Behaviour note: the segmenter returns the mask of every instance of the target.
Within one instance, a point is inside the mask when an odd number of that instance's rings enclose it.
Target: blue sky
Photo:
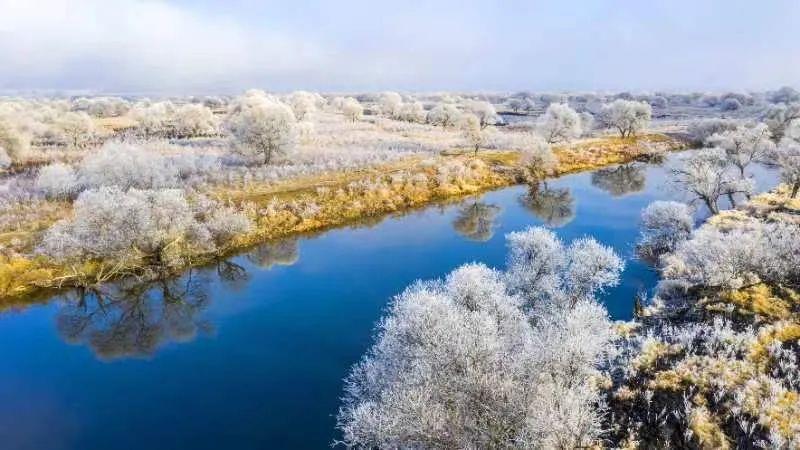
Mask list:
[[[0,0],[0,90],[63,89],[115,92],[226,93],[253,87],[282,91],[298,89],[333,91],[401,90],[406,91],[473,90],[734,90],[767,89],[800,83],[800,1],[683,1],[466,1],[284,1],[24,0]]]

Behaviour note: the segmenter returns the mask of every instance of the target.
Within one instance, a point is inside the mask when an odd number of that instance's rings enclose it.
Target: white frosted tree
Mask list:
[[[534,133],[526,133],[521,137],[520,154],[520,163],[524,171],[523,175],[527,182],[532,183],[537,183],[554,173],[558,166],[558,159],[553,152],[550,144],[546,142],[544,138]]]
[[[445,129],[455,125],[459,120],[462,114],[462,112],[456,107],[454,105],[445,103],[446,104],[439,104],[430,110],[427,115],[427,122],[433,125],[438,125]]]
[[[382,114],[391,118],[396,118],[400,112],[400,109],[403,103],[402,97],[397,92],[383,92],[378,99],[378,106]]]
[[[777,148],[773,155],[774,162],[778,164],[781,170],[781,177],[783,182],[788,184],[790,188],[792,198],[796,198],[800,189],[800,142],[785,138]]]
[[[379,324],[376,342],[346,380],[344,403],[337,418],[346,446],[388,448],[572,448],[594,445],[600,433],[599,393],[595,381],[598,363],[608,349],[612,333],[605,309],[589,297],[577,298],[570,308],[560,307],[558,302],[548,302],[549,307],[530,309],[525,304],[535,294],[510,288],[509,280],[536,278],[538,268],[551,269],[552,278],[567,280],[570,287],[586,286],[585,294],[613,277],[611,272],[603,256],[598,260],[586,242],[573,244],[572,250],[556,249],[576,256],[575,266],[551,264],[546,254],[529,254],[527,241],[545,230],[529,229],[510,242],[511,250],[522,259],[512,259],[513,277],[478,264],[463,265],[440,281],[415,283],[393,301],[386,316]],[[561,243],[546,236],[556,247]],[[577,259],[586,259],[586,264],[577,263]]]
[[[293,112],[296,119],[301,121],[305,119],[308,113],[313,112],[316,108],[317,100],[314,94],[304,91],[294,91],[288,98],[288,103],[292,109]]]
[[[481,127],[479,118],[473,114],[467,113],[462,116],[460,126],[466,140],[469,145],[473,148],[476,155],[480,148],[485,145],[488,140],[488,133]]]
[[[733,130],[723,131],[710,136],[707,140],[708,145],[714,146],[724,150],[729,160],[739,171],[741,177],[745,177],[745,170],[750,164],[764,159],[775,147],[773,143],[770,139],[770,132],[768,128],[765,124],[757,124],[753,126],[740,126]]]
[[[548,143],[563,142],[568,142],[580,136],[582,132],[582,123],[581,118],[578,113],[566,104],[558,103],[552,103],[548,107],[545,113],[540,120],[538,125],[539,131]]]
[[[74,148],[83,148],[93,141],[96,136],[97,130],[93,120],[86,112],[67,112],[60,115],[56,123],[56,127],[64,136],[66,141]]]
[[[769,128],[773,138],[778,142],[782,139],[786,130],[793,121],[800,120],[800,101],[796,101],[788,104],[781,103],[770,107],[766,112],[762,118]]]
[[[742,194],[749,195],[753,188],[752,181],[748,179],[743,179],[730,173],[730,165],[726,153],[720,149],[705,149],[696,153],[683,161],[682,167],[673,170],[673,176],[674,180],[684,185],[687,190],[704,203],[713,215],[719,212],[718,199],[724,195],[732,196],[736,194]]]
[[[616,129],[622,138],[630,137],[647,128],[651,122],[652,109],[649,103],[618,99],[609,104],[603,105],[600,116],[602,121],[606,127]]]
[[[421,102],[417,101],[403,103],[399,109],[398,118],[402,120],[414,123],[420,123],[425,121],[426,113],[423,106]]]
[[[494,107],[491,103],[484,101],[468,101],[465,106],[466,111],[474,115],[478,118],[480,127],[483,129],[491,125],[495,125],[498,121],[499,117]]]
[[[356,99],[351,97],[347,97],[343,101],[341,109],[347,119],[348,119],[352,122],[355,122],[361,118],[363,114],[364,109],[360,103]]]
[[[274,157],[286,155],[292,147],[296,120],[291,109],[286,104],[266,99],[251,102],[229,116],[227,126],[242,153],[249,156],[260,158],[263,164],[270,164]]]
[[[691,209],[686,204],[672,201],[655,201],[647,206],[642,212],[640,237],[637,246],[638,253],[647,259],[654,259],[663,254],[674,250],[678,244],[688,239],[691,234],[694,223]]]

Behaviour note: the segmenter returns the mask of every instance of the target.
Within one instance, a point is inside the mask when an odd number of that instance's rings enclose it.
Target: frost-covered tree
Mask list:
[[[523,109],[524,104],[522,99],[514,97],[510,99],[506,102],[506,106],[510,109],[515,113],[519,113],[519,111]]]
[[[40,169],[35,182],[36,188],[41,191],[49,198],[62,199],[70,198],[80,190],[80,186],[77,175],[74,169],[69,165],[61,163],[53,163]]]
[[[426,113],[421,102],[417,101],[403,103],[399,109],[397,117],[402,120],[414,123],[420,123],[425,121]]]
[[[159,190],[145,190],[131,189],[125,192],[117,187],[104,187],[83,192],[75,201],[73,218],[59,221],[46,232],[40,249],[43,253],[59,261],[106,260],[130,263],[144,258],[157,265],[172,264],[176,255],[170,249],[191,240],[199,226],[182,191],[173,189]]]
[[[766,112],[762,118],[769,128],[773,138],[778,142],[782,139],[786,130],[793,121],[800,120],[800,101],[792,103],[786,104],[781,103],[770,107]]]
[[[548,143],[563,142],[568,142],[580,136],[582,132],[581,123],[581,119],[577,112],[571,108],[567,104],[559,103],[552,103],[548,107],[545,113],[540,120],[539,125],[539,131]]]
[[[403,102],[402,97],[397,92],[383,92],[378,99],[378,106],[382,114],[391,118],[396,118],[398,115]]]
[[[453,104],[439,104],[430,110],[427,115],[427,122],[433,125],[438,125],[445,129],[456,124],[459,120],[462,114]]]
[[[467,113],[462,116],[460,126],[466,140],[469,145],[474,148],[474,152],[476,155],[481,146],[484,146],[488,140],[488,135],[486,130],[481,126],[479,118],[473,114]]]
[[[269,164],[275,156],[285,155],[291,149],[296,121],[292,110],[285,104],[267,99],[259,99],[248,104],[230,115],[227,122],[228,129],[243,153],[255,157],[260,157],[264,164]]]
[[[598,392],[594,381],[597,364],[609,345],[611,328],[604,309],[591,299],[579,298],[571,308],[560,308],[556,302],[547,302],[551,307],[527,308],[528,292],[510,289],[509,279],[535,279],[536,266],[531,259],[542,255],[529,253],[525,235],[535,231],[529,230],[513,238],[509,245],[519,258],[510,259],[514,273],[513,277],[478,264],[469,264],[455,270],[444,280],[414,284],[392,302],[387,315],[380,323],[375,344],[346,380],[346,394],[337,421],[348,446],[391,448],[494,448],[498,447],[551,448],[573,448],[594,444],[599,434]],[[583,286],[594,285],[594,276],[586,283],[586,265],[563,277]],[[590,255],[579,255],[587,245],[578,242],[574,246],[576,256],[605,269],[605,264]],[[553,278],[562,279],[560,271],[572,271],[566,266],[553,267]]]
[[[524,231],[509,233],[507,237],[509,252],[507,268],[508,285],[512,292],[517,292],[533,304],[542,302],[559,305],[574,305],[581,300],[592,299],[607,287],[617,285],[624,264],[611,248],[602,245],[590,238],[583,238],[573,241],[569,247],[565,247],[558,237],[552,231],[542,228],[530,228]]]
[[[349,97],[343,100],[342,107],[342,111],[347,119],[348,118],[351,122],[355,122],[361,118],[363,114],[363,108],[361,104],[355,98]]]
[[[686,204],[672,201],[655,201],[647,206],[642,212],[640,237],[636,247],[639,254],[649,259],[654,259],[664,253],[673,251],[678,244],[689,238],[694,224],[692,212]]]
[[[603,105],[600,116],[602,121],[606,127],[616,129],[620,134],[624,138],[632,136],[649,126],[651,120],[652,108],[648,103],[618,99],[609,104]]]
[[[738,168],[741,177],[745,177],[745,170],[750,164],[764,159],[768,154],[774,150],[774,145],[770,139],[770,132],[768,128],[765,124],[759,124],[752,126],[740,126],[733,130],[722,131],[711,136],[706,140],[708,144],[724,150],[731,164]]]
[[[779,89],[773,92],[769,93],[768,97],[770,102],[775,103],[782,103],[786,104],[794,102],[800,102],[800,92],[789,86],[784,86]]]
[[[81,184],[89,188],[95,188],[105,186],[116,186],[123,190],[131,188],[148,189],[175,187],[178,183],[178,169],[162,156],[139,145],[116,142],[108,142],[99,151],[86,157],[81,163],[78,171]]]
[[[521,137],[520,160],[520,164],[523,168],[524,172],[523,177],[530,183],[536,183],[553,174],[558,167],[558,159],[553,152],[551,146],[539,135],[532,133],[526,133]]]
[[[288,97],[288,102],[297,120],[303,121],[307,114],[314,111],[316,108],[316,99],[313,94],[305,91],[295,91]]]
[[[59,116],[56,126],[61,133],[65,136],[67,142],[74,148],[83,148],[95,139],[97,131],[93,120],[87,113],[81,112],[67,112]]]
[[[785,138],[777,148],[773,155],[774,162],[778,164],[781,169],[781,179],[790,186],[792,198],[796,198],[800,189],[800,142]]]
[[[499,117],[494,107],[491,103],[484,101],[476,101],[468,101],[465,106],[466,111],[474,115],[478,118],[480,127],[483,129],[491,125],[495,125],[498,121]]]
[[[748,179],[743,179],[731,174],[728,158],[725,152],[720,149],[705,149],[694,154],[685,160],[680,168],[673,169],[673,178],[684,185],[687,190],[693,194],[706,205],[711,213],[715,214],[719,212],[718,199],[724,195],[732,196],[736,194],[750,194],[753,188],[752,181]]]
[[[201,104],[186,104],[176,108],[172,122],[173,130],[176,137],[183,138],[206,136],[217,134],[218,125],[211,109]]]

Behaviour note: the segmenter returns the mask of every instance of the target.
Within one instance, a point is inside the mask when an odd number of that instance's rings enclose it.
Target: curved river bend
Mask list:
[[[365,226],[333,230],[314,237],[267,244],[211,268],[195,269],[178,279],[147,285],[124,283],[95,292],[67,292],[37,306],[0,312],[0,447],[11,449],[188,449],[325,448],[336,438],[335,421],[344,376],[371,344],[373,328],[388,300],[416,279],[442,276],[464,262],[479,261],[498,268],[505,262],[504,233],[543,223],[554,228],[565,241],[588,234],[613,248],[628,260],[621,285],[603,295],[612,318],[630,319],[635,295],[656,285],[656,274],[632,256],[640,211],[653,199],[685,199],[685,194],[668,180],[669,168],[685,155],[671,155],[663,165],[638,163],[551,180],[532,196],[524,186],[512,187],[446,206],[435,206]],[[751,171],[762,191],[778,182],[774,170],[758,167]]]

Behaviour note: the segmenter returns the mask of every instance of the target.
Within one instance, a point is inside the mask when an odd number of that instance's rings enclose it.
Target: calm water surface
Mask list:
[[[550,225],[565,241],[588,234],[614,248],[628,260],[621,285],[605,294],[604,301],[613,319],[630,319],[633,298],[639,291],[653,289],[657,275],[632,257],[640,210],[655,199],[686,198],[682,191],[667,180],[668,166],[683,156],[673,155],[663,166],[640,163],[552,180],[533,196],[526,187],[512,187],[447,206],[435,206],[366,226],[329,231],[319,236],[266,245],[214,267],[197,269],[178,279],[146,286],[126,283],[96,292],[68,292],[39,305],[0,313],[0,449],[186,449],[327,448],[337,436],[334,426],[344,376],[370,345],[374,326],[389,299],[415,279],[440,277],[464,262],[477,261],[501,268],[505,260],[504,234],[531,225]],[[776,183],[775,171],[758,167],[752,170],[761,190]]]

